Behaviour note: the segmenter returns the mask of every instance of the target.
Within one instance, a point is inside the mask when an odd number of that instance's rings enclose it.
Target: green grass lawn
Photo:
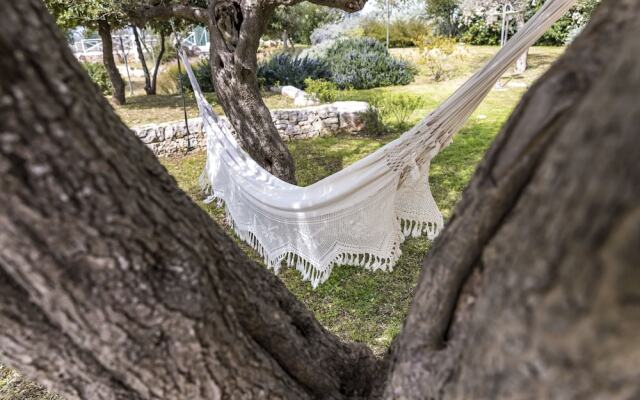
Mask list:
[[[283,269],[279,276],[286,285],[316,316],[325,327],[344,339],[361,342],[371,347],[376,354],[382,354],[399,331],[410,304],[420,271],[422,261],[431,244],[424,238],[408,239],[402,246],[403,255],[392,272],[373,272],[355,267],[336,267],[328,281],[314,291],[308,282],[302,282],[296,269]],[[526,89],[520,85],[512,85],[502,89],[493,90],[454,139],[453,143],[439,154],[432,162],[430,179],[433,195],[445,218],[449,217],[464,188],[484,153]],[[335,136],[296,141],[288,144],[296,163],[298,184],[308,185],[345,167],[377,149],[400,134],[400,129],[394,127],[388,135],[376,138],[361,136]],[[434,83],[425,76],[425,71],[419,68],[419,74],[412,85],[348,92],[343,97],[356,100],[367,100],[390,93],[412,93],[425,99],[424,107],[412,114],[409,123],[413,125],[454,91],[470,74],[498,50],[494,47],[471,47],[463,65],[446,81]],[[130,98],[128,105],[116,109],[128,125],[182,119],[179,96],[138,96]],[[161,160],[183,189],[219,223],[223,222],[223,211],[211,205],[203,204],[197,179],[204,165],[205,153],[198,153],[179,158],[169,158]],[[36,387],[30,386],[14,372],[0,366],[0,400],[19,398],[34,400],[55,399]],[[536,47],[531,50],[529,71],[522,75],[509,75],[506,80],[530,85],[564,49],[558,48]],[[271,108],[291,107],[290,101],[279,96],[270,96],[265,100]],[[392,50],[397,56],[410,57],[415,53],[415,49]],[[238,242],[251,257],[260,261],[256,253],[245,244]],[[189,112],[191,116],[198,115],[193,100],[189,100]],[[14,397],[20,391],[33,390],[21,397]]]

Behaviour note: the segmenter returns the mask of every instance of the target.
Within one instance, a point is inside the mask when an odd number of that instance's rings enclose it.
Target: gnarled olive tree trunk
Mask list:
[[[68,399],[365,398],[412,399],[438,398],[481,399],[512,398],[636,398],[640,392],[639,342],[640,318],[640,147],[638,143],[640,76],[640,0],[608,0],[564,57],[527,93],[478,169],[454,214],[427,258],[407,321],[385,360],[377,360],[362,346],[344,343],[326,331],[271,273],[255,265],[179,188],[147,148],[126,128],[78,65],[38,0],[0,3],[0,277],[0,360],[64,394]]]
[[[210,218],[184,194],[154,156],[119,119],[79,65],[39,0],[27,0],[0,4],[0,94],[0,186],[0,361],[36,378],[69,398],[100,399],[332,398],[364,396],[370,393],[377,363],[370,350],[360,345],[343,343],[325,330],[272,273],[252,263]]]
[[[257,52],[260,38],[264,32],[271,16],[276,7],[280,5],[296,5],[301,0],[210,0],[207,8],[181,4],[162,4],[132,11],[133,18],[143,21],[155,19],[181,18],[208,25],[211,43],[210,56],[214,88],[225,113],[238,134],[239,141],[252,158],[271,173],[288,182],[295,183],[295,164],[276,128],[269,111],[261,97],[257,77]],[[314,3],[351,12],[362,9],[366,0],[313,0]]]
[[[257,54],[260,38],[273,12],[273,6],[268,6],[252,1],[237,2],[224,0],[210,2],[209,10],[210,58],[213,82],[217,96],[227,116],[237,132],[243,148],[247,150],[254,160],[273,174],[288,182],[295,183],[295,164],[276,128],[270,113],[261,96],[257,79]]]

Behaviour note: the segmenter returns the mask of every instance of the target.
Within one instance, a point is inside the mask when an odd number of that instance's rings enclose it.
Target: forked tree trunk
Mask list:
[[[39,0],[0,3],[0,188],[0,360],[74,399],[378,398],[381,394],[390,399],[458,398],[463,399],[527,398],[634,398],[640,393],[637,333],[640,329],[640,147],[638,143],[640,76],[640,0],[608,0],[568,52],[523,99],[476,173],[448,225],[427,258],[408,319],[385,361],[376,361],[364,347],[340,342],[325,330],[270,272],[253,264],[223,232],[179,188],[152,154],[120,121],[74,59]]]
[[[165,51],[165,35],[164,31],[160,31],[159,35],[160,37],[160,48],[156,59],[154,68],[151,80],[151,88],[152,94],[157,94],[157,78],[160,67],[162,63],[162,59],[164,55]]]
[[[100,20],[98,23],[98,31],[102,41],[103,57],[103,61],[113,87],[113,91],[112,98],[115,103],[121,105],[125,104],[125,85],[116,64],[113,54],[113,45],[110,26],[108,20]]]
[[[145,81],[144,90],[147,95],[155,95],[155,89],[152,85],[151,75],[148,68],[145,57],[144,52],[141,41],[139,36],[138,29],[135,25],[132,25],[136,47],[138,55],[143,71]]]
[[[243,147],[255,161],[273,174],[288,182],[295,183],[295,168],[293,160],[274,124],[269,110],[261,97],[257,77],[257,52],[260,37],[273,11],[273,7],[249,2],[237,2],[225,0],[211,2],[209,7],[210,21],[209,27],[211,44],[210,55],[214,88],[227,117],[239,134],[238,137]]]

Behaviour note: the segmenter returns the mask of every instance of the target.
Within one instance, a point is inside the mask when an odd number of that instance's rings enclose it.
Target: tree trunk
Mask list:
[[[154,156],[120,120],[78,64],[40,0],[0,3],[0,92],[3,98],[0,113],[0,288],[0,360],[64,394],[67,399],[161,399],[274,398],[291,399],[356,397],[370,393],[378,363],[369,349],[361,345],[343,343],[325,330],[272,273],[250,261],[224,232],[183,192]]]
[[[98,31],[102,41],[103,55],[103,61],[113,87],[113,91],[112,98],[115,103],[121,105],[125,104],[125,85],[117,67],[113,54],[113,45],[110,26],[107,20],[98,20]]]
[[[517,59],[515,67],[515,72],[519,74],[523,73],[527,70],[528,66],[528,55],[529,49],[528,49]],[[515,18],[516,22],[516,30],[519,31],[525,24],[524,13],[517,13]]]
[[[559,61],[527,92],[478,168],[448,224],[425,261],[418,289],[403,329],[393,346],[385,397],[389,399],[631,399],[640,396],[640,268],[640,150],[638,134],[640,123],[640,40],[640,0],[610,0],[602,3],[589,25]]]
[[[257,78],[257,51],[260,37],[274,9],[254,4],[240,5],[236,2],[224,0],[209,3],[210,23],[209,29],[211,45],[210,56],[214,88],[226,115],[237,132],[241,144],[254,160],[273,174],[290,183],[295,183],[295,168],[293,159],[274,125],[271,115],[260,94]]]
[[[0,188],[0,360],[74,399],[378,398],[380,386],[388,399],[605,398],[637,398],[640,393],[640,346],[636,338],[640,327],[640,147],[638,143],[640,76],[640,0],[610,0],[603,3],[592,22],[557,64],[526,94],[477,171],[449,223],[428,256],[407,321],[384,363],[374,359],[364,347],[343,343],[327,332],[270,272],[253,264],[208,216],[184,194],[148,149],[126,128],[82,70],[39,0],[0,3]]]
[[[145,84],[144,88],[146,95],[154,95],[156,94],[151,81],[151,77],[146,61],[141,41],[139,35],[137,27],[134,25],[132,25],[132,29],[134,33],[134,37],[137,51],[140,62],[142,66],[143,71],[145,80]]]
[[[160,34],[160,47],[155,64],[151,81],[151,90],[152,94],[157,94],[157,76],[161,65],[165,50],[165,35],[164,31],[160,31],[159,36]]]

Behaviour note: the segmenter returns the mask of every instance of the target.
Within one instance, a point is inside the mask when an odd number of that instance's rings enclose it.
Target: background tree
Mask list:
[[[138,56],[142,66],[145,80],[144,90],[147,95],[155,95],[157,91],[157,77],[166,49],[166,38],[170,36],[172,32],[172,27],[167,21],[150,21],[145,26],[158,36],[158,52],[155,57],[153,71],[150,73],[146,60],[145,51],[147,55],[151,52],[146,46],[145,41],[140,39],[139,28],[134,24],[132,25]],[[184,29],[183,24],[179,24],[176,28],[179,32]]]
[[[640,391],[639,345],[636,334],[640,328],[640,203],[640,149],[636,132],[640,121],[640,62],[640,0],[608,0],[569,50],[524,97],[474,175],[453,216],[428,255],[408,318],[385,360],[375,360],[363,346],[343,343],[327,332],[269,271],[252,263],[209,217],[182,192],[151,152],[123,124],[81,68],[39,1],[0,2],[0,172],[0,326],[0,360],[64,394],[68,399],[365,398],[408,399],[445,398],[635,398]]]
[[[125,84],[117,67],[113,54],[113,43],[111,33],[114,29],[121,28],[124,24],[125,15],[120,7],[120,3],[114,0],[77,0],[72,2],[65,0],[45,0],[45,3],[50,11],[56,18],[57,25],[68,30],[80,26],[98,30],[102,43],[103,62],[107,70],[113,89],[112,99],[117,104],[125,104]]]
[[[288,182],[295,182],[295,167],[293,161],[272,120],[270,112],[261,97],[257,77],[257,52],[260,38],[267,30],[269,20],[278,6],[293,6],[300,1],[236,0],[210,1],[183,1],[179,2],[156,0],[149,0],[142,6],[138,6],[134,13],[136,18],[143,21],[158,19],[182,18],[193,22],[205,24],[209,28],[211,45],[210,56],[214,88],[226,115],[237,132],[241,144],[253,158],[257,162],[273,174]],[[314,0],[312,3],[337,8],[351,12],[359,10],[364,6],[365,0]]]
[[[436,21],[438,27],[441,34],[451,37],[456,35],[458,32],[458,26],[457,17],[460,12],[459,5],[459,0],[426,0],[426,10],[429,16]]]
[[[280,6],[275,10],[268,24],[265,35],[269,37],[280,37],[283,42],[283,46],[287,48],[290,41],[305,44],[310,44],[310,36],[314,29],[324,24],[337,21],[340,15],[337,10],[309,3],[300,3],[292,7]]]

